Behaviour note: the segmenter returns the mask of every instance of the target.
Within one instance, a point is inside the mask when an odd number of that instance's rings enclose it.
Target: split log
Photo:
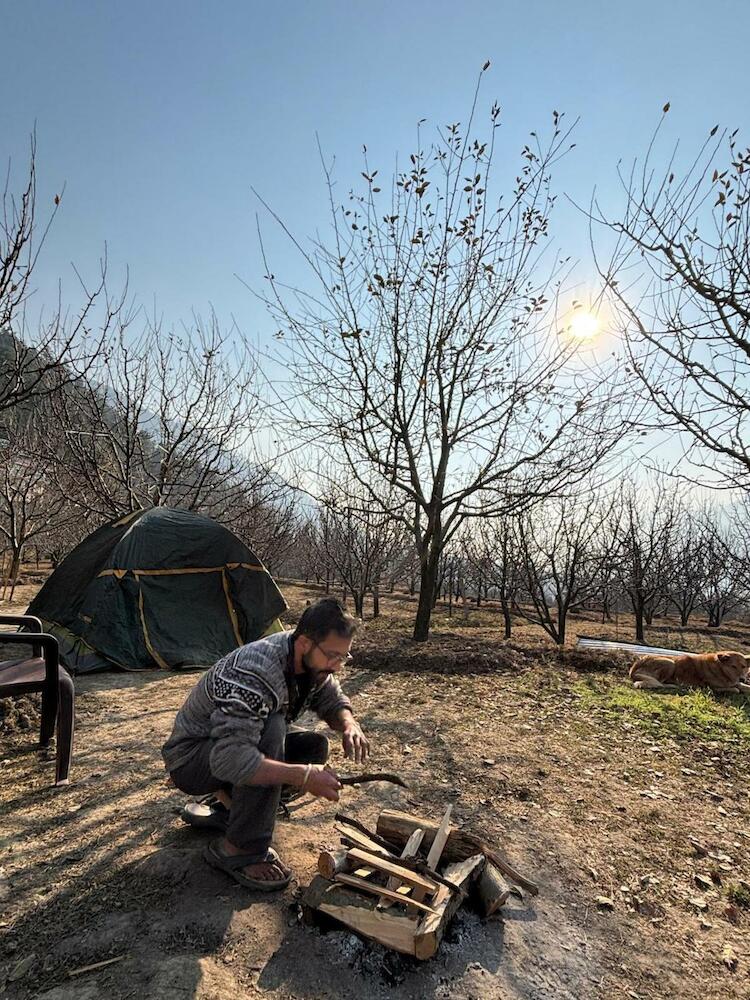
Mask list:
[[[398,878],[399,882],[407,884],[419,889],[425,895],[429,893],[434,894],[437,889],[437,883],[431,879],[389,860],[375,854],[369,853],[357,848],[348,851],[348,856],[351,860],[367,867],[372,868],[394,877]]]
[[[356,820],[338,812],[334,818],[336,822],[336,830],[352,839],[360,839],[365,838],[379,853],[383,852],[396,858],[401,845],[397,847],[380,837]],[[355,835],[359,833],[359,838]],[[365,846],[363,841],[361,846]]]
[[[433,901],[433,912],[422,920],[414,939],[414,953],[417,958],[423,960],[430,958],[436,953],[443,935],[454,914],[465,896],[467,886],[481,871],[485,863],[484,855],[480,853],[447,867],[443,873],[446,878],[455,888],[455,892],[441,885]]]
[[[317,875],[304,894],[302,902],[305,910],[313,914],[319,912],[336,920],[345,926],[394,950],[413,956],[415,952],[414,939],[418,923],[416,919],[401,912],[382,912],[375,907],[375,901],[336,882],[331,882]]]
[[[523,876],[478,836],[460,829],[452,829],[444,847],[443,856],[447,861],[452,862],[464,860],[476,853],[482,853],[505,875],[512,881],[534,895],[538,894],[539,888],[534,882]],[[405,844],[414,830],[421,828],[425,830],[423,846],[431,845],[439,828],[439,824],[411,814],[393,810],[385,810],[380,813],[377,823],[377,833],[380,838],[398,846]]]
[[[340,823],[336,823],[336,829],[341,836],[342,843],[347,846],[356,847],[360,847],[373,853],[383,857],[395,859],[397,855],[387,850],[381,846],[379,842],[364,834],[357,829],[346,824]]]
[[[427,867],[435,871],[450,833],[450,819],[452,811],[452,805],[448,805],[440,824],[433,837],[432,842],[427,855]],[[420,901],[424,898],[425,892],[417,888],[412,895],[415,900]]]
[[[523,898],[521,892],[508,884],[499,869],[492,862],[488,861],[482,871],[476,883],[479,913],[484,917],[489,917],[504,905],[511,894],[516,894]]]
[[[400,856],[400,860],[409,859],[416,856],[424,836],[424,830],[418,828],[410,836]],[[385,886],[392,891],[397,891],[401,880],[396,877],[391,877]],[[392,904],[389,900],[384,900],[382,904],[382,908],[386,908]]]
[[[435,912],[431,906],[417,901],[389,890],[385,887],[355,876],[340,873],[334,876],[334,882],[339,882],[363,892],[400,903],[410,908],[415,908],[430,914]]]

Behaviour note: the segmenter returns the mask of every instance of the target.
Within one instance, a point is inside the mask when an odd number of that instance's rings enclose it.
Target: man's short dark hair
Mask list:
[[[306,607],[299,620],[294,633],[293,638],[303,635],[309,637],[315,642],[321,642],[331,631],[344,638],[351,638],[357,630],[357,622],[355,618],[348,614],[339,600],[333,597],[325,597]]]

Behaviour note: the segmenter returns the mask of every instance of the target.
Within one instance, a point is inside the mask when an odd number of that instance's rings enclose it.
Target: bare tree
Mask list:
[[[15,410],[5,412],[1,434],[0,453],[0,536],[5,542],[11,558],[7,578],[13,588],[19,573],[24,547],[44,534],[62,528],[74,515],[65,496],[55,489],[49,474],[49,463],[40,458],[41,443],[46,433],[45,423],[38,412],[32,416]]]
[[[638,642],[645,642],[644,626],[650,610],[668,590],[668,571],[678,505],[677,493],[658,481],[650,487],[630,481],[624,481],[617,502],[616,514],[620,528],[612,532],[619,540],[617,561],[622,586],[629,599],[635,619],[635,637]]]
[[[485,583],[492,591],[499,601],[503,617],[504,629],[504,638],[510,639],[512,630],[512,610],[517,601],[520,578],[518,563],[515,553],[512,523],[511,518],[499,518],[479,521],[472,541],[467,550],[468,558],[480,571]]]
[[[258,404],[255,362],[248,350],[229,349],[228,338],[220,330],[213,315],[207,325],[198,320],[180,336],[151,327],[139,338],[132,338],[129,331],[134,315],[122,316],[117,336],[109,343],[106,358],[93,377],[51,398],[55,422],[65,439],[50,441],[50,457],[56,457],[59,484],[82,509],[103,521],[151,506],[173,505],[227,519],[240,518],[251,493],[260,494],[273,482],[264,463],[252,460],[251,445]]]
[[[713,517],[706,517],[704,521],[704,539],[705,577],[701,597],[701,605],[707,613],[709,627],[719,628],[726,615],[746,602],[748,592],[743,580],[744,574],[742,565],[738,540],[731,528],[722,523],[721,517],[716,511]]]
[[[365,595],[372,591],[379,614],[379,588],[385,573],[395,553],[403,548],[403,530],[400,524],[386,513],[381,506],[374,507],[368,503],[368,498],[356,491],[345,494],[330,495],[320,517],[326,524],[320,534],[328,557],[343,585],[352,595],[357,616],[363,617]]]
[[[32,331],[28,318],[32,277],[47,234],[56,214],[61,199],[58,195],[46,221],[40,225],[37,218],[36,165],[36,137],[32,135],[27,179],[18,197],[12,193],[10,184],[11,172],[9,163],[3,189],[0,216],[0,413],[14,407],[49,395],[83,378],[92,367],[105,338],[123,307],[125,292],[115,299],[109,296],[106,285],[106,259],[102,262],[97,280],[88,286],[78,274],[82,299],[76,311],[69,311],[60,301],[43,316]]]
[[[719,483],[750,488],[750,169],[750,149],[738,149],[736,134],[718,134],[716,126],[685,170],[677,164],[676,150],[663,167],[657,163],[653,139],[642,166],[621,177],[627,203],[621,219],[608,222],[600,212],[598,217],[617,235],[616,246],[606,267],[600,267],[621,325],[632,368],[658,414],[657,426],[677,428],[685,434],[688,452],[695,464],[719,473]]]
[[[557,645],[565,645],[568,613],[581,606],[596,592],[603,567],[612,563],[616,544],[615,515],[613,501],[604,501],[597,491],[593,490],[572,497],[549,501],[517,519],[515,535],[518,563],[528,603],[517,600],[513,604],[516,613],[542,627]]]
[[[700,603],[706,587],[707,579],[707,555],[705,526],[694,506],[681,504],[676,511],[666,574],[668,585],[667,597],[669,602],[677,611],[680,617],[680,623],[684,628],[688,625],[691,616]]]
[[[556,112],[549,140],[544,143],[534,135],[523,149],[514,187],[504,196],[491,192],[500,107],[493,106],[488,140],[473,139],[474,109],[464,130],[456,123],[438,131],[434,145],[425,148],[420,140],[405,170],[396,174],[384,193],[365,153],[362,185],[338,205],[332,171],[324,165],[330,199],[332,236],[305,249],[295,240],[318,286],[314,292],[287,288],[276,278],[266,258],[269,288],[264,298],[278,326],[293,393],[287,406],[298,436],[311,446],[325,446],[376,506],[411,533],[420,560],[420,586],[413,638],[424,641],[428,635],[442,551],[468,518],[506,515],[569,486],[591,469],[613,444],[605,403],[614,391],[614,380],[581,364],[577,343],[560,336],[554,314],[561,269],[543,260],[554,197],[550,189],[550,170],[571,144]],[[392,506],[382,506],[384,496],[395,498]]]

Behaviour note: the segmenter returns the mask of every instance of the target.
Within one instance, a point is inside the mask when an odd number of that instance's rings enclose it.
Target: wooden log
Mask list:
[[[514,891],[513,887],[507,883],[499,869],[488,860],[476,882],[478,907],[480,914],[484,917],[489,917],[504,905],[508,898]]]
[[[376,854],[389,858],[396,859],[397,856],[386,849],[380,843],[358,829],[343,822],[336,822],[335,827],[341,836],[343,842],[347,842],[352,846],[357,846]]]
[[[539,888],[534,882],[523,876],[481,838],[469,832],[453,828],[446,842],[442,856],[449,862],[461,861],[477,853],[483,853],[509,879],[534,895],[538,894]],[[383,810],[378,817],[377,830],[379,837],[399,846],[405,844],[415,829],[422,828],[426,831],[422,846],[431,845],[438,831],[439,824],[415,815],[394,810]]]
[[[348,858],[348,853],[346,849],[342,849],[334,851],[321,851],[318,860],[317,868],[320,875],[329,880],[332,880],[334,875],[339,872],[344,871],[349,867]]]
[[[400,860],[410,859],[416,856],[424,836],[424,830],[418,828],[410,836],[400,856]],[[392,891],[397,891],[402,881],[397,877],[393,876],[387,882],[386,887]],[[392,905],[391,901],[387,900],[383,900],[380,905],[384,909]]]
[[[414,956],[414,938],[418,924],[417,919],[397,911],[382,912],[376,908],[376,901],[337,883],[329,881],[317,875],[304,894],[302,901],[304,910],[321,913],[332,918],[350,929],[404,954]]]
[[[340,873],[335,875],[334,881],[358,889],[363,892],[383,898],[387,898],[407,906],[429,913],[434,913],[433,908],[426,904],[414,901],[410,898],[391,891],[384,887],[355,876]]]
[[[431,879],[419,874],[377,855],[369,853],[357,848],[348,851],[348,858],[367,867],[372,868],[398,879],[400,883],[405,883],[419,889],[425,894],[434,894],[437,889],[437,883]]]
[[[455,886],[455,892],[441,885],[433,901],[433,913],[423,918],[417,930],[414,942],[415,956],[422,960],[429,959],[436,953],[443,935],[455,912],[462,903],[468,884],[477,877],[485,863],[484,854],[478,853],[462,861],[449,865],[444,872],[445,878]]]
[[[427,865],[431,870],[436,870],[441,856],[450,832],[450,819],[452,812],[452,804],[447,807],[440,824],[433,837],[427,856]],[[412,894],[412,898],[417,901],[424,899],[425,892],[417,888]]]
[[[380,849],[397,856],[399,849],[374,833],[361,823],[353,818],[349,817],[342,813],[336,813],[334,819],[338,823],[340,823],[348,828],[350,832],[356,831],[365,836],[371,841],[378,845]]]
[[[450,819],[452,812],[452,803],[447,808],[435,834],[428,852],[427,859],[427,864],[429,868],[436,870],[444,848],[450,833]]]

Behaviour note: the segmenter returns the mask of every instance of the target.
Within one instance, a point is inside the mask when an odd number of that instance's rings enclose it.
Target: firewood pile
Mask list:
[[[498,911],[512,895],[523,900],[525,891],[535,896],[539,887],[519,873],[477,835],[450,826],[451,806],[439,822],[389,809],[380,813],[374,833],[354,819],[338,814],[335,826],[341,837],[341,848],[319,854],[318,873],[301,899],[308,923],[317,923],[321,914],[387,947],[423,960],[433,957],[449,924],[459,907],[469,900],[484,918]]]

